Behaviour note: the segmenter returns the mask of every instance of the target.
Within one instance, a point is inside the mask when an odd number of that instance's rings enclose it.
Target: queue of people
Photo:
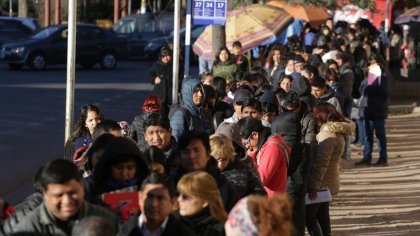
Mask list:
[[[335,32],[333,26],[326,24],[318,33],[313,29],[306,31],[307,35],[290,38],[288,45],[273,45],[263,67],[252,67],[252,60],[243,54],[240,42],[232,44],[233,54],[224,46],[217,54],[211,70],[201,74],[200,79],[188,78],[180,82],[179,101],[172,101],[171,54],[168,48],[160,49],[160,59],[151,68],[149,77],[154,89],[142,105],[141,113],[135,117],[130,125],[106,119],[97,105],[83,106],[73,138],[74,154],[72,162],[59,159],[51,161],[39,170],[34,182],[35,193],[4,220],[2,230],[7,235],[162,235],[290,235],[303,236],[306,230],[310,235],[321,236],[331,235],[329,201],[306,204],[306,198],[316,201],[320,191],[328,190],[334,198],[340,191],[339,170],[340,160],[351,160],[350,145],[354,141],[364,146],[364,158],[356,166],[371,166],[374,129],[380,145],[380,158],[374,166],[388,166],[386,147],[385,121],[387,112],[387,70],[377,50],[365,41],[376,40],[373,34],[357,25]],[[352,108],[358,109],[357,127],[351,119]],[[115,206],[109,199],[117,196],[122,198]],[[364,137],[355,141],[352,137]]]

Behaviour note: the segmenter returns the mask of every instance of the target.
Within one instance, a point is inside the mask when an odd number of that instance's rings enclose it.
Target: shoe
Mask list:
[[[357,162],[355,162],[355,165],[358,166],[371,166],[372,165],[370,161],[367,161],[362,159],[361,161]]]
[[[379,161],[373,164],[374,167],[384,167],[388,166],[388,162],[387,161],[383,162],[385,161]]]

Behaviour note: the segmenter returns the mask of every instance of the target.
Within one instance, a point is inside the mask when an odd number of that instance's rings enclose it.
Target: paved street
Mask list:
[[[31,179],[37,168],[49,160],[63,157],[65,102],[66,71],[65,66],[48,67],[46,71],[34,72],[26,68],[21,71],[11,71],[6,64],[0,62],[0,195],[13,203],[19,202],[31,192]],[[97,66],[92,70],[77,69],[76,74],[75,115],[77,120],[80,108],[83,104],[92,103],[98,103],[106,118],[113,119],[117,121],[125,120],[130,123],[135,115],[139,112],[141,104],[151,88],[147,81],[147,72],[152,62],[129,61],[120,63],[115,71],[103,71]]]

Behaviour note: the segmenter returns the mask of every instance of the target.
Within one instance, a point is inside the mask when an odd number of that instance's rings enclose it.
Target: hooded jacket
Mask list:
[[[352,132],[355,127],[354,123],[340,122],[327,122],[321,126],[320,131],[316,137],[318,144],[316,155],[311,165],[311,169],[308,181],[308,188],[319,190],[323,188],[329,188],[332,195],[338,194],[340,182],[339,173],[340,160],[344,150],[345,140]]]
[[[115,191],[119,189],[109,185],[107,181],[111,179],[111,167],[114,162],[120,158],[124,156],[129,156],[134,157],[136,165],[136,173],[135,177],[137,178],[136,182],[134,186],[139,187],[144,179],[149,175],[149,170],[147,162],[142,155],[135,142],[126,138],[120,137],[111,141],[111,142],[104,151],[102,156],[97,163],[91,178],[85,181],[86,195],[89,201],[96,201],[100,202],[98,198],[100,194],[107,192]]]
[[[134,120],[133,121],[130,126],[130,138],[131,138],[137,142],[137,144],[138,148],[142,151],[149,147],[146,141],[145,142],[144,134],[145,130],[143,125],[145,120],[152,114],[154,113],[150,112],[145,112],[140,115],[135,116]]]
[[[202,131],[206,131],[210,128],[210,124],[208,120],[204,118],[202,113],[201,106],[194,105],[193,98],[193,94],[195,90],[200,85],[203,92],[204,91],[200,80],[191,79],[184,82],[182,88],[182,93],[183,103],[182,107],[175,112],[172,117],[170,123],[172,130],[172,134],[175,138],[178,141],[182,134],[190,130],[193,130],[198,132]]]
[[[316,102],[316,98],[311,94],[311,86],[308,80],[302,76],[300,76],[300,75],[293,79],[292,84],[291,90],[295,91],[299,96],[301,101],[305,101],[309,106],[311,111]]]

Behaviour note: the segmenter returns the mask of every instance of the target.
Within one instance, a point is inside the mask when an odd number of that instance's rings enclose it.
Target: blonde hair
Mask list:
[[[195,171],[186,174],[180,179],[177,185],[177,188],[179,192],[194,196],[203,200],[208,201],[208,205],[212,218],[220,222],[225,222],[227,218],[227,214],[224,209],[223,202],[216,182],[214,178],[209,174],[205,172],[201,171]]]
[[[260,235],[273,236],[275,235],[290,236],[292,233],[293,228],[291,206],[286,194],[275,194],[274,196],[268,199],[267,197],[256,195],[249,195],[247,205],[253,222],[259,231]]]
[[[230,138],[223,134],[214,134],[210,136],[210,140],[211,156],[216,159],[224,157],[230,159],[228,160],[233,160],[235,156],[235,150],[232,142]]]

